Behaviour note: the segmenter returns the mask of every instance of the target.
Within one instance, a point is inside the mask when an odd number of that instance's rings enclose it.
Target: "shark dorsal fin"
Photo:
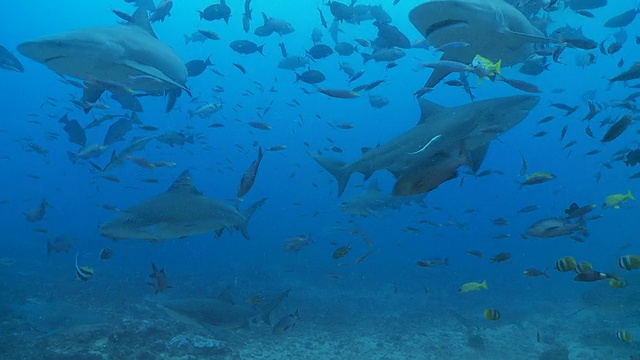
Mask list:
[[[167,191],[169,193],[177,193],[197,195],[201,195],[203,194],[194,187],[191,176],[189,170],[185,170],[174,182],[171,186]]]
[[[157,38],[157,37],[150,24],[147,8],[143,7],[139,7],[134,13],[131,17],[131,20],[125,25],[130,26],[136,26],[148,33],[154,37]]]
[[[444,110],[446,107],[437,104],[428,100],[420,98],[419,101],[418,99],[421,112],[420,119],[419,117],[418,125],[425,123],[427,119]]]
[[[369,185],[368,189],[374,191],[380,191],[380,188],[378,183],[378,179],[376,178],[377,179],[373,179]]]

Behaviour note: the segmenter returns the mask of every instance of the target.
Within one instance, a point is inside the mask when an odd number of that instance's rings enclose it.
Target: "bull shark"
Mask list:
[[[339,204],[339,209],[352,217],[358,216],[361,217],[373,216],[379,218],[385,218],[385,210],[399,210],[403,204],[409,204],[411,199],[407,199],[395,197],[386,192],[382,191],[379,186],[377,179],[374,179],[366,190],[350,198],[343,201]],[[422,202],[422,197],[415,197],[415,201]]]
[[[428,0],[424,3],[414,8],[409,15],[409,19],[416,29],[423,35],[430,45],[438,47],[455,42],[467,42],[468,46],[446,48],[440,60],[446,60],[469,64],[477,54],[495,61],[502,60],[502,66],[510,66],[525,60],[534,52],[534,43],[548,43],[552,40],[544,36],[539,30],[535,28],[523,14],[504,0]],[[424,86],[430,88],[435,86],[450,73],[445,69],[435,69]]]
[[[23,55],[46,66],[58,74],[71,76],[85,81],[83,101],[89,103],[95,103],[104,91],[121,92],[139,91],[150,93],[164,92],[169,95],[168,112],[182,89],[190,93],[186,85],[187,75],[186,66],[172,48],[158,39],[150,25],[146,8],[138,8],[127,23],[115,26],[96,27],[74,30],[19,44],[18,51]]]
[[[243,214],[233,207],[203,195],[193,184],[189,170],[185,170],[175,181],[167,191],[139,203],[124,211],[114,219],[100,226],[99,231],[101,235],[115,240],[124,239],[140,239],[154,242],[166,239],[179,238],[211,232],[215,232],[219,237],[225,229],[231,230],[235,229],[240,230],[245,239],[249,238],[246,228],[246,224],[256,209],[263,205],[266,199],[262,199],[250,206]]]
[[[455,107],[444,107],[424,99],[419,99],[421,114],[418,124],[413,128],[382,145],[365,152],[358,160],[348,163],[314,154],[310,154],[320,165],[337,179],[339,196],[343,193],[352,174],[358,172],[364,175],[365,180],[378,170],[388,169],[397,179],[392,193],[397,196],[406,196],[426,193],[436,188],[441,184],[456,177],[458,167],[465,165],[476,171],[484,160],[491,140],[521,122],[539,102],[539,97],[530,95],[519,95],[485,100]]]
[[[266,324],[271,325],[271,314],[288,296],[290,290],[287,290],[277,296],[269,302],[261,309],[257,309],[249,307],[244,304],[236,304],[228,295],[228,290],[223,290],[217,298],[185,298],[162,301],[155,304],[160,308],[165,310],[168,314],[176,319],[190,324],[202,326],[206,329],[215,332],[216,329],[223,329],[230,330],[242,328],[246,328],[260,317]]]

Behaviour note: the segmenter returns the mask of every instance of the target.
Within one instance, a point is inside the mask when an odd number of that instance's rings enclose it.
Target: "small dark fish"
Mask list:
[[[319,6],[318,5],[317,9],[319,13],[321,23],[324,28],[328,28],[328,25],[323,13]]]
[[[583,271],[574,277],[574,281],[583,282],[593,282],[601,280],[610,279],[617,279],[617,278],[614,274],[610,274],[596,271]]]
[[[567,131],[569,130],[569,125],[566,125],[562,127],[562,131],[560,133],[560,141],[564,140],[565,135],[567,135]]]
[[[240,198],[247,194],[254,184],[263,155],[262,148],[259,148],[257,159],[254,161],[243,175],[240,182],[237,192],[237,197]]]
[[[502,252],[504,253],[499,253],[493,257],[494,258],[489,259],[490,263],[495,263],[502,262],[506,261],[511,258],[511,254],[510,253],[506,253]]]
[[[555,116],[548,116],[544,118],[539,121],[538,120],[538,124],[543,124],[549,122],[555,118]]]
[[[99,259],[102,260],[107,260],[112,258],[113,254],[113,250],[110,248],[103,248],[100,253],[99,255]]]
[[[530,206],[526,206],[517,211],[518,214],[532,212],[540,208],[539,207],[538,205],[528,205]]]
[[[185,65],[187,69],[188,78],[189,77],[195,77],[201,75],[207,68],[207,67],[212,65],[212,64],[209,57],[208,57],[204,60],[199,60],[199,59],[188,61]]]
[[[538,277],[543,276],[547,278],[549,278],[546,268],[545,271],[541,271],[537,269],[533,268],[529,268],[523,272],[525,276],[530,277]]]
[[[155,294],[157,294],[164,291],[165,289],[172,288],[172,286],[169,286],[167,282],[167,277],[164,269],[159,270],[153,262],[152,264],[152,274],[149,275],[149,277],[156,280],[155,284],[154,282],[146,283],[151,286],[155,288]]]
[[[628,128],[631,123],[632,119],[632,115],[631,113],[624,116],[619,120],[613,124],[605,134],[601,140],[601,142],[609,142],[614,140],[618,137]]]
[[[47,256],[49,256],[52,252],[59,253],[63,252],[68,253],[71,248],[73,247],[73,243],[71,238],[67,236],[59,235],[61,236],[57,236],[53,242],[47,240]]]
[[[243,74],[246,74],[247,72],[246,70],[242,65],[237,63],[233,63],[233,66],[240,70]]]

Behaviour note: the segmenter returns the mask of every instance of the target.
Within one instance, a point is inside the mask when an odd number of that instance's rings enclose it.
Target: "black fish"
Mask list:
[[[59,119],[59,123],[64,123],[64,131],[68,134],[68,138],[70,142],[77,144],[83,147],[85,146],[87,141],[86,134],[84,129],[77,120],[68,120],[68,114],[66,114],[61,118]]]
[[[212,65],[211,60],[210,62],[210,57],[208,57],[204,60],[198,60],[200,59],[192,60],[190,61],[185,64],[187,71],[188,77],[194,77],[200,75],[206,70],[208,66]]]
[[[621,135],[630,125],[632,120],[632,114],[628,114],[624,116],[610,127],[601,140],[601,142],[609,142],[615,139]]]
[[[263,157],[263,153],[261,148],[259,148],[258,156],[243,175],[240,182],[237,193],[237,197],[241,198],[248,193],[254,184],[262,157]]]

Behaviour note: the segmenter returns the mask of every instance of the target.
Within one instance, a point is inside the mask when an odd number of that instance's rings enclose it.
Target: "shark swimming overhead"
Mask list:
[[[513,127],[523,120],[539,101],[539,96],[521,95],[486,100],[455,107],[444,107],[423,99],[419,99],[421,114],[419,122],[415,127],[380,146],[367,151],[358,160],[348,163],[314,154],[310,154],[314,159],[337,179],[339,196],[344,192],[350,177],[355,172],[361,172],[367,180],[375,171],[386,169],[393,173],[397,180],[392,193],[398,196],[406,196],[425,193],[434,189],[444,182],[456,177],[458,167],[465,165],[476,171],[484,159],[491,140]]]
[[[138,8],[129,21],[123,25],[88,28],[70,31],[19,44],[17,49],[22,55],[45,65],[58,74],[71,76],[85,81],[83,101],[94,104],[105,90],[113,92],[125,92],[136,91],[152,93],[164,92],[170,97],[168,111],[182,90],[189,91],[186,85],[187,71],[184,63],[172,48],[158,39],[150,26],[147,11],[143,8]]]
[[[469,44],[466,46],[449,48],[444,51],[441,60],[453,61],[469,65],[477,54],[497,62],[502,59],[502,66],[510,66],[525,60],[534,52],[533,43],[548,43],[552,41],[532,25],[523,14],[507,2],[503,0],[428,0],[424,3],[414,8],[409,15],[410,21],[432,46],[438,48],[450,43],[459,42]],[[444,69],[435,69],[424,87],[432,88],[450,73]]]
[[[255,210],[264,204],[265,198],[251,205],[243,214],[233,207],[203,195],[193,184],[190,173],[187,169],[181,174],[167,191],[139,203],[124,211],[116,218],[100,226],[99,231],[101,235],[115,240],[128,238],[155,241],[174,238],[183,238],[188,236],[214,232],[219,237],[225,229],[231,230],[235,229],[240,230],[243,236],[248,239],[246,225]]]

